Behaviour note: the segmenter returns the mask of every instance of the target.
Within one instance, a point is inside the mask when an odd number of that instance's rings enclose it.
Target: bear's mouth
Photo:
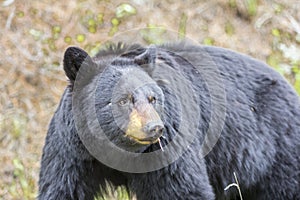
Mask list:
[[[128,138],[140,144],[146,145],[149,144],[153,144],[159,142],[159,138],[163,135],[160,135],[156,137],[140,138],[138,138],[134,136],[130,135],[126,135]]]

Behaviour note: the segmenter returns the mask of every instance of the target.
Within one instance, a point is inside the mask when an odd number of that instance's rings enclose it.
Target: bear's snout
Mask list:
[[[147,134],[148,138],[154,140],[162,136],[163,130],[164,130],[164,126],[162,122],[163,121],[152,121],[154,122],[149,122],[144,128],[144,129]]]

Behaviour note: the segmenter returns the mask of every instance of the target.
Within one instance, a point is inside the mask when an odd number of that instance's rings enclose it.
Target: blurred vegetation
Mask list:
[[[199,1],[195,0],[163,1],[154,0],[144,1],[140,0],[116,1],[105,0],[43,1],[5,0],[0,2],[0,47],[1,51],[0,60],[1,95],[0,100],[0,161],[2,165],[0,172],[0,199],[33,199],[37,194],[37,184],[40,158],[48,124],[67,83],[61,66],[61,62],[64,50],[70,45],[81,46],[93,55],[108,41],[119,38],[130,43],[140,41],[159,44],[168,41],[172,41],[188,37],[200,44],[222,46],[250,55],[266,62],[287,78],[300,95],[300,15],[299,11],[300,2],[295,0],[283,1],[267,0],[209,0]],[[120,188],[106,199],[129,199],[124,190]],[[125,33],[136,28],[150,28],[138,30],[136,35]],[[171,37],[170,32],[175,33]]]

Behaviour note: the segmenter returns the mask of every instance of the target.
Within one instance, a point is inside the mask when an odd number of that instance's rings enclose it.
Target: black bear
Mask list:
[[[279,74],[263,63],[244,55],[221,48],[205,46],[195,46],[183,42],[178,44],[171,44],[145,47],[137,45],[126,46],[122,44],[112,45],[106,50],[101,51],[93,59],[84,51],[75,47],[67,48],[64,57],[64,70],[70,82],[63,95],[60,104],[51,121],[43,151],[39,183],[39,200],[46,200],[88,200],[107,192],[107,187],[125,186],[130,194],[135,195],[137,200],[186,199],[190,200],[241,199],[239,194],[234,188],[224,192],[224,188],[234,181],[233,173],[237,174],[243,199],[249,200],[258,199],[287,200],[300,199],[300,104],[299,97],[289,84]]]

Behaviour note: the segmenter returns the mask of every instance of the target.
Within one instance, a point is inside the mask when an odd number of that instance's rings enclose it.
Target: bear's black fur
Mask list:
[[[77,47],[71,47],[66,51],[64,59],[64,70],[70,82],[63,95],[59,106],[51,121],[43,151],[39,184],[39,200],[93,199],[95,195],[105,194],[107,185],[113,186],[124,186],[139,200],[186,199],[196,200],[227,199],[239,199],[238,193],[234,188],[224,192],[224,188],[234,181],[233,172],[237,174],[243,198],[247,200],[258,199],[287,200],[300,199],[300,104],[299,97],[288,83],[276,72],[261,62],[241,54],[217,47],[195,46],[182,43],[172,45],[152,46],[145,48],[137,45],[129,46],[119,44],[99,53],[95,58],[90,58],[87,53]],[[117,146],[128,151],[143,153],[151,152],[165,147],[177,135],[184,134],[179,129],[181,117],[180,102],[169,86],[169,79],[154,79],[154,70],[159,67],[161,63],[165,63],[175,70],[180,71],[186,79],[190,80],[196,97],[201,111],[197,137],[180,158],[168,166],[158,170],[145,173],[126,173],[108,167],[93,157],[83,144],[76,129],[72,109],[72,98],[75,80],[80,66],[96,67],[102,65],[107,67],[93,77],[103,78],[85,83],[89,88],[93,84],[98,84],[95,99],[97,118],[107,137]],[[204,78],[200,72],[207,68],[206,57],[217,66],[225,90],[226,100],[224,111],[226,116],[221,135],[213,149],[202,159],[200,149],[213,114],[210,92]],[[124,135],[131,123],[121,118],[131,118],[133,108],[139,113],[143,111],[143,116],[155,116],[155,127],[163,123],[163,138],[158,131],[152,138],[154,142],[144,144]],[[200,71],[178,55],[193,53],[198,51],[198,56],[203,57],[203,63],[197,63],[201,67]],[[121,119],[119,124],[115,122],[110,110],[113,103],[121,105],[118,115]],[[120,92],[116,94],[130,93],[130,97],[114,101],[112,91],[116,87]],[[133,93],[134,83],[143,81],[151,82]],[[146,111],[138,107],[151,106]],[[121,79],[126,72],[129,78]],[[159,147],[158,139],[163,147]]]

